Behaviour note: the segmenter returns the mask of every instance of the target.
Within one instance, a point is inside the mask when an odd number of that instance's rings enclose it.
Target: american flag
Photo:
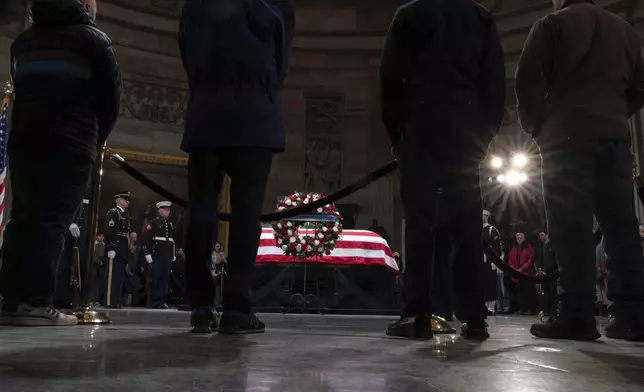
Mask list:
[[[375,233],[369,231],[359,230],[343,230],[342,236],[329,256],[325,256],[318,259],[302,260],[296,262],[349,265],[383,266],[398,272],[398,267],[388,243],[382,237]],[[281,249],[276,246],[272,228],[263,228],[256,260],[257,263],[295,263],[293,257],[284,255]],[[312,234],[306,230],[302,230],[302,234]]]
[[[8,118],[7,120],[8,113],[10,90],[6,89],[0,110],[0,239],[2,235],[4,227],[3,223],[4,219],[6,178],[7,170],[7,160]],[[1,240],[0,244],[2,244]]]

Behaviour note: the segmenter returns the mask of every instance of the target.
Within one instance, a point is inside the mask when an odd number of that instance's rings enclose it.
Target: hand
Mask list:
[[[76,223],[72,223],[69,227],[69,230],[71,234],[74,238],[79,238],[80,236],[80,231],[79,227]]]
[[[392,146],[391,149],[391,153],[393,157],[396,161],[399,161],[399,147],[397,146]]]
[[[111,250],[107,252],[107,255],[109,259],[114,259],[116,255],[116,252],[112,250]]]
[[[147,255],[146,254],[145,259],[148,264],[152,264],[153,260],[151,255]]]
[[[173,262],[177,261],[176,260],[176,254],[173,258]]]

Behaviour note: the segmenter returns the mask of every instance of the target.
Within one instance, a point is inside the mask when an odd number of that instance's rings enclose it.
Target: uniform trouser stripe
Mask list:
[[[107,292],[106,303],[108,307],[111,306],[111,297],[112,285],[113,265],[113,260],[111,257],[109,260],[108,269],[107,290]]]

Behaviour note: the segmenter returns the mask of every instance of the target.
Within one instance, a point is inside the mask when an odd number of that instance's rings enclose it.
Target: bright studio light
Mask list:
[[[498,169],[502,167],[503,165],[503,160],[499,157],[492,157],[491,162],[492,169],[493,168]]]
[[[527,164],[528,161],[526,156],[523,154],[516,154],[512,159],[512,166],[516,168],[520,169],[524,168]]]
[[[526,173],[514,171],[509,171],[504,175],[500,175],[497,179],[500,183],[504,183],[510,186],[516,186],[524,183],[529,179]]]

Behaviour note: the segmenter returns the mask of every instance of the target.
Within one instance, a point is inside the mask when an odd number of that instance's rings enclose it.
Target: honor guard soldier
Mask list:
[[[175,233],[175,228],[173,224],[170,220],[170,208],[172,203],[168,201],[162,201],[156,204],[158,212],[158,217],[152,220],[146,228],[146,245],[145,249],[146,257],[146,261],[151,267],[150,301],[149,306],[155,308],[168,308],[165,300],[168,284],[172,268],[172,264],[176,257],[174,237]]]
[[[105,232],[105,236],[107,263],[105,267],[105,286],[104,305],[108,308],[120,308],[121,293],[127,259],[128,245],[130,228],[129,217],[127,213],[127,209],[130,203],[130,191],[122,191],[116,192],[113,196],[116,206],[108,211],[106,215]]]

